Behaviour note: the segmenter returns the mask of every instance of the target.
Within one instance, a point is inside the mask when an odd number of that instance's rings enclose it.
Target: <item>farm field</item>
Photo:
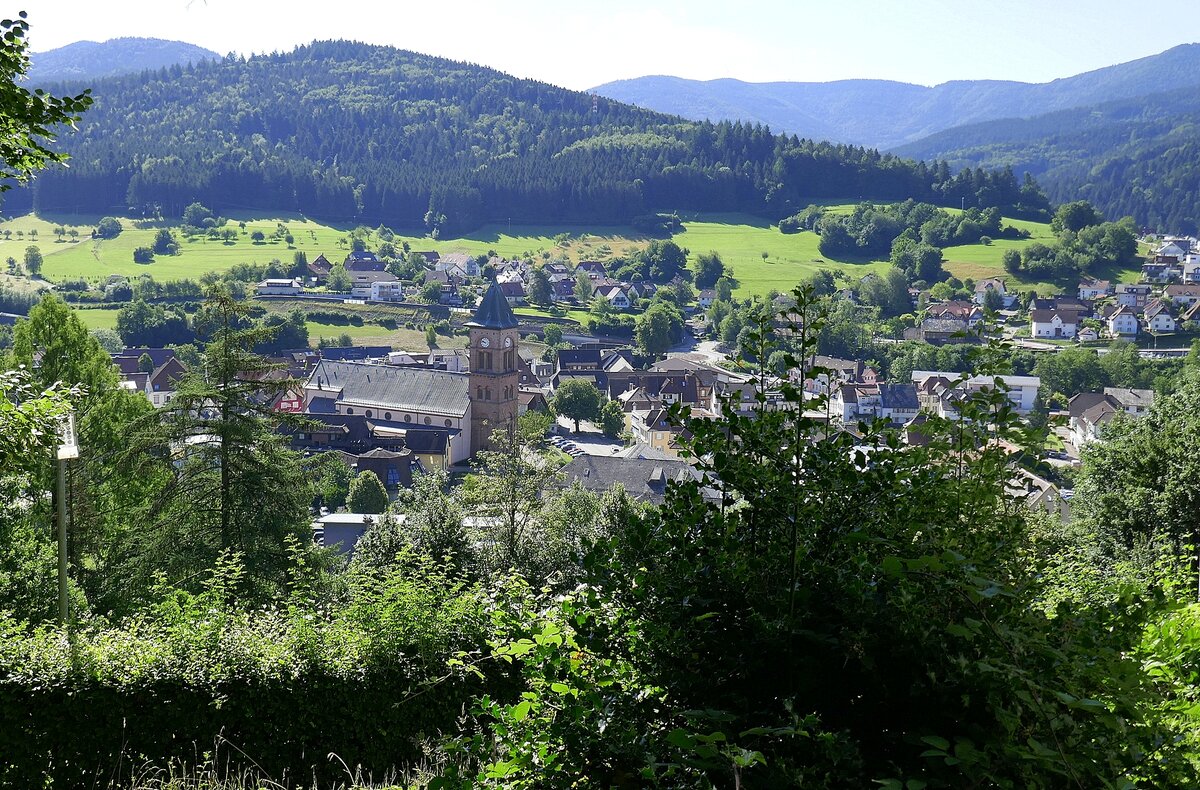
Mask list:
[[[137,264],[132,261],[133,248],[151,245],[160,224],[121,220],[126,229],[114,240],[91,240],[90,231],[98,217],[56,216],[45,218],[28,215],[0,223],[0,258],[22,258],[31,231],[37,231],[36,243],[45,257],[43,276],[50,281],[83,278],[96,285],[113,273],[133,277],[146,273],[161,281],[199,277],[208,271],[223,271],[240,262],[266,264],[275,258],[288,263],[296,251],[303,250],[310,259],[322,253],[334,261],[346,255],[348,227],[324,225],[295,215],[269,218],[230,215],[228,224],[240,232],[233,243],[204,238],[182,239],[178,256],[158,256],[152,264]],[[711,250],[719,253],[738,281],[737,296],[745,297],[790,289],[801,279],[822,268],[846,272],[852,279],[888,268],[886,260],[842,260],[826,258],[818,251],[819,236],[811,232],[783,234],[760,218],[742,214],[700,215],[684,221],[684,229],[672,238],[691,252],[691,258]],[[554,255],[567,257],[574,261],[620,257],[647,245],[649,238],[628,227],[536,226],[489,225],[462,237],[436,240],[416,235],[397,234],[394,244],[409,243],[412,249],[478,255],[492,251],[505,257]],[[1001,258],[1005,250],[1053,240],[1049,225],[1018,220],[1005,220],[1032,233],[1030,240],[997,240],[989,245],[964,245],[945,249],[946,269],[960,279],[1004,275]],[[57,224],[79,233],[78,241],[58,242],[53,232]],[[271,236],[281,222],[294,237],[293,247]],[[1036,288],[1040,294],[1057,290],[1048,283],[1016,283],[1018,288]],[[1103,276],[1122,281],[1137,277],[1134,271],[1103,272]],[[267,236],[266,242],[254,243],[249,235],[259,229]],[[830,204],[830,211],[850,211],[852,204]]]

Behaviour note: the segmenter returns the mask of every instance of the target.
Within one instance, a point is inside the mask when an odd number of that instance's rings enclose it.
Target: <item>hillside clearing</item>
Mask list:
[[[326,225],[295,215],[266,218],[234,213],[226,226],[239,232],[232,242],[199,237],[181,238],[179,255],[157,256],[151,264],[135,264],[131,258],[136,247],[150,246],[162,223],[122,220],[125,229],[116,239],[90,239],[90,233],[98,217],[58,215],[42,218],[30,214],[0,223],[0,258],[11,256],[21,261],[26,245],[36,242],[46,258],[42,275],[54,282],[83,278],[96,287],[112,274],[134,277],[147,274],[160,281],[200,278],[206,271],[223,272],[238,263],[267,264],[274,259],[289,264],[297,251],[303,251],[310,260],[321,254],[336,262],[348,252],[350,226]],[[692,261],[700,254],[716,250],[738,281],[735,293],[742,298],[791,289],[798,281],[823,268],[845,273],[853,279],[888,268],[886,259],[854,260],[826,258],[818,250],[819,236],[811,232],[784,234],[763,220],[744,213],[690,216],[672,239],[690,250]],[[552,225],[526,226],[493,224],[454,239],[433,239],[411,232],[397,234],[393,242],[398,247],[407,242],[412,250],[540,259],[609,260],[626,256],[647,245],[651,239],[627,226],[595,227]],[[996,239],[989,245],[976,244],[946,248],[946,270],[961,279],[1004,275],[1001,258],[1006,249],[1021,249],[1035,242],[1051,243],[1054,239],[1048,224],[1016,220],[1004,221],[1032,234],[1029,240]],[[79,234],[77,241],[58,241],[53,232],[58,224]],[[1058,289],[1050,283],[1015,283],[1021,289],[1035,288],[1040,294]],[[1115,280],[1130,280],[1134,270],[1102,273]],[[853,203],[829,204],[826,210],[841,213],[853,210]],[[292,246],[274,235],[281,224],[293,238]],[[256,243],[250,239],[253,232],[262,231],[266,240]],[[376,246],[380,240],[373,233],[369,243]],[[30,230],[38,233],[36,241],[29,239]]]

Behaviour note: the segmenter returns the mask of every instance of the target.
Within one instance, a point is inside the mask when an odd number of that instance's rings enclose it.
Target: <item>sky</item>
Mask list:
[[[1150,55],[1180,44],[1200,41],[1200,17],[1195,0],[836,0],[506,0],[441,0],[435,2],[407,0],[143,0],[0,0],[0,15],[11,16],[23,8],[29,12],[31,49],[36,53],[81,40],[101,41],[125,35],[183,40],[224,54],[284,51],[316,39],[352,39],[482,64],[513,74],[580,90],[615,80],[659,73],[701,80],[729,77],[755,82],[881,78],[930,85],[956,79],[1003,79],[1042,82]]]

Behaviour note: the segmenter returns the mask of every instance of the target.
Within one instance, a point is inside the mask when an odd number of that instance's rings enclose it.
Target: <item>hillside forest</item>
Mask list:
[[[63,132],[57,144],[72,157],[72,167],[42,173],[31,191],[8,193],[4,210],[9,215],[29,211],[176,217],[196,199],[220,213],[239,208],[299,212],[323,220],[459,233],[487,222],[625,224],[655,211],[744,211],[776,219],[796,212],[813,200],[851,196],[882,200],[911,198],[955,206],[998,207],[1008,216],[1044,218],[1049,205],[1041,193],[1006,170],[953,172],[946,164],[914,162],[863,148],[772,134],[765,126],[737,123],[696,123],[475,66],[395,49],[341,41],[315,43],[287,53],[228,59],[104,79],[91,85],[94,104],[75,132]]]

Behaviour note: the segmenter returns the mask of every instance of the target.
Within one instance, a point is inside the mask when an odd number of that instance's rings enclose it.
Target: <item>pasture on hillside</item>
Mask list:
[[[27,215],[0,223],[0,257],[22,258],[30,229],[39,232],[36,242],[45,257],[43,276],[50,281],[84,278],[95,286],[113,273],[131,277],[148,274],[161,281],[199,277],[208,271],[223,271],[240,262],[266,264],[275,258],[289,265],[296,251],[304,251],[310,260],[322,253],[335,262],[347,254],[351,227],[326,225],[293,214],[267,219],[234,214],[226,225],[239,231],[236,239],[230,242],[199,237],[181,238],[179,255],[157,256],[152,264],[133,263],[133,248],[151,245],[158,228],[179,226],[122,219],[125,230],[116,239],[92,240],[89,233],[99,217],[57,216],[43,218]],[[784,234],[762,219],[743,214],[715,215],[690,215],[672,239],[690,250],[692,261],[701,253],[717,251],[738,280],[737,295],[743,297],[790,290],[799,280],[822,268],[845,272],[853,279],[888,268],[887,260],[848,260],[828,258],[818,251],[819,236],[811,232]],[[627,255],[649,244],[650,238],[628,227],[526,226],[491,224],[456,239],[433,239],[413,233],[397,233],[393,244],[409,243],[412,249],[478,255],[493,252],[503,257],[560,258],[603,261]],[[1030,240],[995,240],[989,245],[975,244],[946,248],[946,269],[959,278],[1003,277],[1002,256],[1006,249],[1020,249],[1035,242],[1054,241],[1048,224],[1016,220],[1004,221],[1031,232]],[[57,225],[79,232],[78,241],[57,241],[53,231]],[[1035,288],[1042,294],[1056,289],[1052,284],[1015,282],[1018,288]],[[1136,279],[1136,271],[1132,270],[1100,273],[1116,280]],[[273,234],[282,223],[295,241],[291,247]],[[827,210],[842,213],[852,210],[852,203],[827,205]],[[255,244],[250,236],[261,230],[267,239]],[[376,246],[381,240],[373,233],[368,246]]]

